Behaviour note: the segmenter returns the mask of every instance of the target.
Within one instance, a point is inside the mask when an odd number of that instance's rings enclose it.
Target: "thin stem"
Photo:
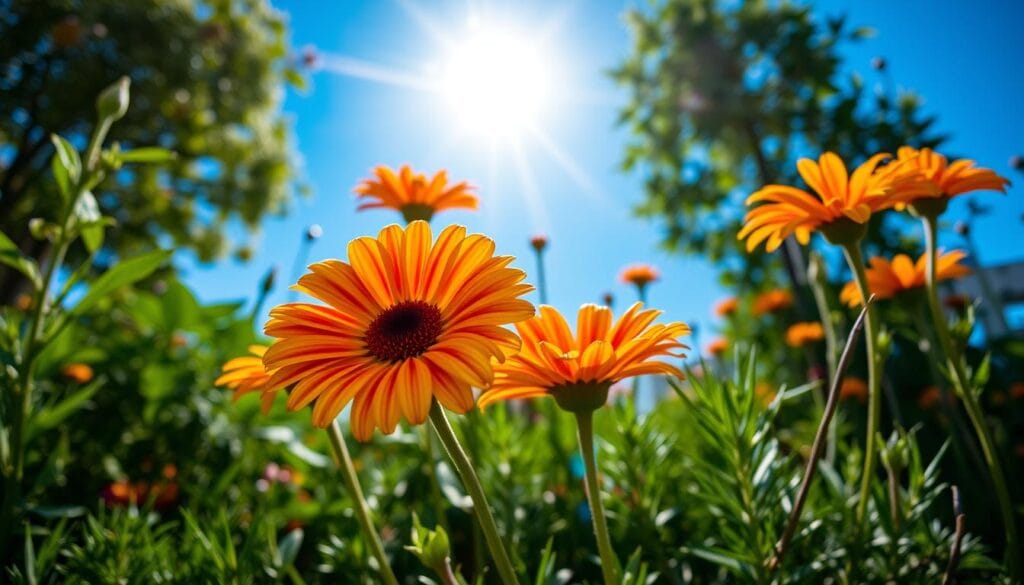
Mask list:
[[[825,344],[828,384],[832,385],[836,377],[837,370],[838,340],[835,324],[829,306],[825,288],[826,284],[824,261],[817,252],[812,252],[810,262],[812,275],[810,273],[808,280],[819,316],[825,335]],[[834,461],[837,441],[837,425],[829,425],[826,448],[826,458],[830,461]],[[814,395],[817,400],[818,394],[815,390]],[[823,412],[827,406],[822,406]]]
[[[848,263],[854,275],[862,300],[867,310],[867,318],[865,326],[865,344],[868,363],[868,389],[869,393],[867,429],[864,462],[856,514],[857,523],[861,525],[865,517],[877,460],[876,438],[881,412],[881,389],[880,385],[882,369],[877,347],[877,337],[879,330],[877,311],[867,302],[871,295],[869,288],[861,252],[858,244],[842,246]]]
[[[900,495],[899,476],[899,468],[895,467],[889,470],[887,479],[890,504],[890,517],[894,532],[898,532],[900,527],[902,513],[901,508],[902,508]]]
[[[384,550],[383,544],[374,525],[369,508],[362,490],[350,455],[339,425],[336,420],[326,429],[333,450],[338,460],[339,467],[345,487],[355,502],[355,511],[365,539],[378,563],[380,572],[384,582],[390,585],[398,585],[398,581],[393,573]]]
[[[953,541],[950,548],[950,555],[946,570],[942,581],[942,585],[953,585],[956,581],[956,572],[959,566],[961,551],[962,540],[965,532],[966,517],[962,510],[958,488],[954,485],[951,489],[955,519],[955,532]]]
[[[502,581],[506,585],[518,585],[518,581],[509,556],[502,541],[484,492],[474,468],[456,436],[441,405],[434,399],[430,412],[431,423],[457,470],[463,483],[473,502],[473,509]]]
[[[537,288],[539,299],[541,304],[548,304],[545,268],[544,265],[543,252],[539,250],[536,250],[537,266]]]
[[[599,551],[603,576],[606,585],[615,585],[619,583],[618,576],[618,561],[611,544],[602,501],[594,450],[592,417],[594,412],[576,412],[578,431],[578,436],[581,452],[585,467],[586,485],[586,493],[590,507],[594,531]]]
[[[836,375],[831,378],[831,386],[825,408],[815,436],[810,455],[798,493],[782,535],[775,547],[775,553],[768,565],[769,571],[774,571],[780,567],[789,542],[795,532],[803,508],[824,447],[830,424],[838,405],[841,377],[845,372],[854,353],[853,348],[856,344],[865,321],[865,317],[873,300],[869,298],[850,332],[842,355],[837,366]]]
[[[953,402],[949,389],[943,382],[943,377],[939,371],[938,365],[944,358],[928,324],[927,307],[917,303],[911,313],[917,329],[922,338],[927,342],[930,358],[928,362],[930,376],[939,390],[942,404],[940,406],[952,422],[951,432],[959,439],[953,442],[954,451],[960,459],[965,457],[961,451],[965,448],[970,457],[970,462],[974,467],[976,472],[984,472],[987,468],[968,428],[959,410]]]
[[[1023,580],[1021,564],[1021,552],[1018,548],[1015,518],[1012,503],[993,438],[965,368],[963,359],[952,342],[946,321],[938,301],[936,272],[937,256],[937,218],[925,216],[923,220],[925,233],[927,261],[926,266],[926,287],[936,335],[946,356],[954,387],[963,404],[976,431],[995,491],[1003,519],[1006,541],[1006,552],[1011,576],[1015,582]]]

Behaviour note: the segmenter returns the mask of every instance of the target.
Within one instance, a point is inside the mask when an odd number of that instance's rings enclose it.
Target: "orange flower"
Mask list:
[[[822,340],[825,334],[823,326],[820,322],[799,322],[790,326],[786,333],[786,343],[791,347],[798,348],[811,343]]]
[[[730,297],[725,299],[724,299],[717,304],[714,309],[715,314],[719,317],[727,317],[737,313],[739,306],[739,300],[735,297]]]
[[[491,358],[501,361],[519,349],[520,339],[502,326],[532,317],[534,306],[519,297],[534,289],[523,282],[524,272],[507,266],[514,260],[509,256],[494,256],[495,242],[479,234],[467,235],[464,226],[448,226],[433,243],[429,223],[414,220],[406,229],[393,224],[383,229],[377,238],[361,237],[348,244],[349,264],[335,259],[315,263],[295,288],[327,304],[290,303],[273,308],[265,333],[278,339],[264,355],[264,364],[272,373],[268,385],[277,389],[295,384],[286,404],[293,411],[314,402],[313,425],[326,428],[350,401],[354,403],[349,417],[355,439],[366,442],[377,427],[390,435],[402,417],[413,424],[423,424],[435,398],[446,408],[462,414],[474,406],[471,386],[488,387],[493,377]]]
[[[15,300],[15,307],[21,311],[28,311],[32,307],[33,301],[32,297],[30,295],[22,293],[17,296]]]
[[[217,386],[225,386],[229,389],[234,390],[233,400],[237,400],[246,394],[254,392],[260,392],[263,414],[268,413],[273,403],[277,388],[271,387],[269,383],[272,372],[266,370],[262,359],[268,348],[263,345],[251,345],[248,349],[252,355],[234,358],[225,363],[222,368],[223,374],[213,383]]]
[[[89,365],[82,363],[69,363],[64,366],[61,371],[63,376],[69,380],[79,384],[85,384],[92,380],[94,376],[93,370]]]
[[[177,483],[172,482],[153,484],[143,481],[131,483],[121,480],[110,484],[103,489],[102,497],[108,506],[117,506],[147,504],[152,499],[153,507],[157,509],[163,509],[171,506],[177,502],[179,494],[179,488]]]
[[[660,274],[657,269],[652,266],[644,264],[634,264],[626,267],[620,274],[620,279],[623,283],[632,284],[642,289],[648,284],[660,279]]]
[[[891,262],[881,257],[874,257],[869,260],[866,272],[869,290],[880,300],[891,298],[904,291],[922,287],[926,285],[926,268],[927,256],[923,255],[914,263],[908,255],[897,254]],[[970,268],[960,263],[966,256],[966,252],[955,250],[948,253],[940,253],[936,265],[936,278],[940,281],[960,278],[970,273]],[[840,300],[852,307],[861,306],[862,298],[856,282],[852,281],[846,284],[840,294]]]
[[[946,157],[928,148],[916,149],[905,145],[898,150],[898,162],[918,172],[927,184],[929,189],[913,192],[910,197],[904,197],[901,201],[905,204],[923,200],[943,198],[947,200],[959,195],[980,190],[991,190],[1005,193],[1010,182],[990,169],[977,167],[975,161],[967,159],[959,159],[949,164]]]
[[[922,390],[917,399],[918,406],[922,410],[930,410],[942,401],[942,392],[937,386],[930,386]]]
[[[846,376],[842,381],[839,392],[839,397],[841,400],[856,399],[861,402],[865,401],[868,395],[868,387],[866,382],[862,379],[850,376]]]
[[[849,174],[843,161],[834,153],[826,152],[816,162],[810,159],[800,159],[797,164],[798,172],[815,194],[794,187],[782,185],[767,185],[747,198],[746,204],[764,203],[748,211],[737,239],[747,239],[747,250],[752,251],[764,241],[768,252],[776,250],[788,236],[794,235],[801,244],[809,243],[811,233],[841,220],[847,220],[860,225],[866,224],[873,213],[892,206],[893,198],[903,198],[926,190],[916,173],[899,163],[878,167],[889,155],[884,153],[876,154]]]
[[[777,392],[772,385],[766,382],[760,382],[755,385],[754,393],[756,397],[760,400],[763,405],[767,406],[776,398]]]
[[[757,296],[753,303],[753,311],[755,315],[760,316],[766,314],[779,312],[792,306],[793,302],[793,296],[790,291],[783,289],[773,289]]]
[[[717,338],[706,345],[705,349],[709,354],[718,357],[725,353],[729,347],[729,342],[724,338]]]
[[[520,352],[495,368],[495,379],[489,390],[482,395],[479,401],[481,408],[499,400],[530,398],[552,395],[564,409],[576,411],[581,407],[592,411],[605,403],[610,386],[623,379],[646,374],[663,374],[683,378],[680,368],[654,358],[665,356],[684,357],[672,351],[687,349],[677,338],[690,333],[689,327],[683,323],[651,324],[662,312],[655,310],[642,310],[642,303],[635,303],[614,324],[610,308],[591,304],[583,305],[579,310],[575,337],[563,315],[550,306],[541,306],[539,315],[515,326],[524,344]]]
[[[449,187],[446,170],[439,171],[429,182],[424,174],[414,173],[409,165],[403,165],[397,174],[389,167],[379,166],[374,169],[375,178],[366,179],[355,188],[358,197],[371,200],[358,206],[358,210],[377,208],[390,208],[401,212],[407,223],[418,219],[429,221],[436,212],[452,208],[478,209],[478,198],[471,192],[473,188],[468,182],[462,181]]]

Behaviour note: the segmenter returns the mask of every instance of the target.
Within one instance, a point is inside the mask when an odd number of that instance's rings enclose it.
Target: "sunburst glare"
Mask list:
[[[549,97],[549,59],[543,57],[536,42],[525,35],[506,30],[478,27],[465,42],[451,46],[445,60],[441,92],[464,129],[495,137],[506,138],[521,136],[527,126],[540,118]]]

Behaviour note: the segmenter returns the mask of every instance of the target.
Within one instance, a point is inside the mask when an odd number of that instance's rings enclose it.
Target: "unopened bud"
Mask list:
[[[97,111],[101,120],[106,119],[112,122],[120,119],[126,114],[129,104],[130,99],[129,95],[130,81],[127,76],[122,76],[120,79],[102,91],[97,99]]]
[[[530,240],[531,246],[539,253],[544,251],[548,243],[547,236],[540,234],[533,236]]]
[[[261,286],[261,290],[264,295],[268,293],[273,289],[276,277],[277,270],[277,266],[272,266],[267,272],[263,279]]]

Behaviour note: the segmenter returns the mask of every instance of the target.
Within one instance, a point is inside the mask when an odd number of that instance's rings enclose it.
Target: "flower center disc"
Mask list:
[[[396,362],[421,355],[435,343],[442,330],[442,318],[440,310],[435,306],[423,301],[404,301],[387,309],[375,318],[368,327],[365,339],[369,352],[381,361]]]

